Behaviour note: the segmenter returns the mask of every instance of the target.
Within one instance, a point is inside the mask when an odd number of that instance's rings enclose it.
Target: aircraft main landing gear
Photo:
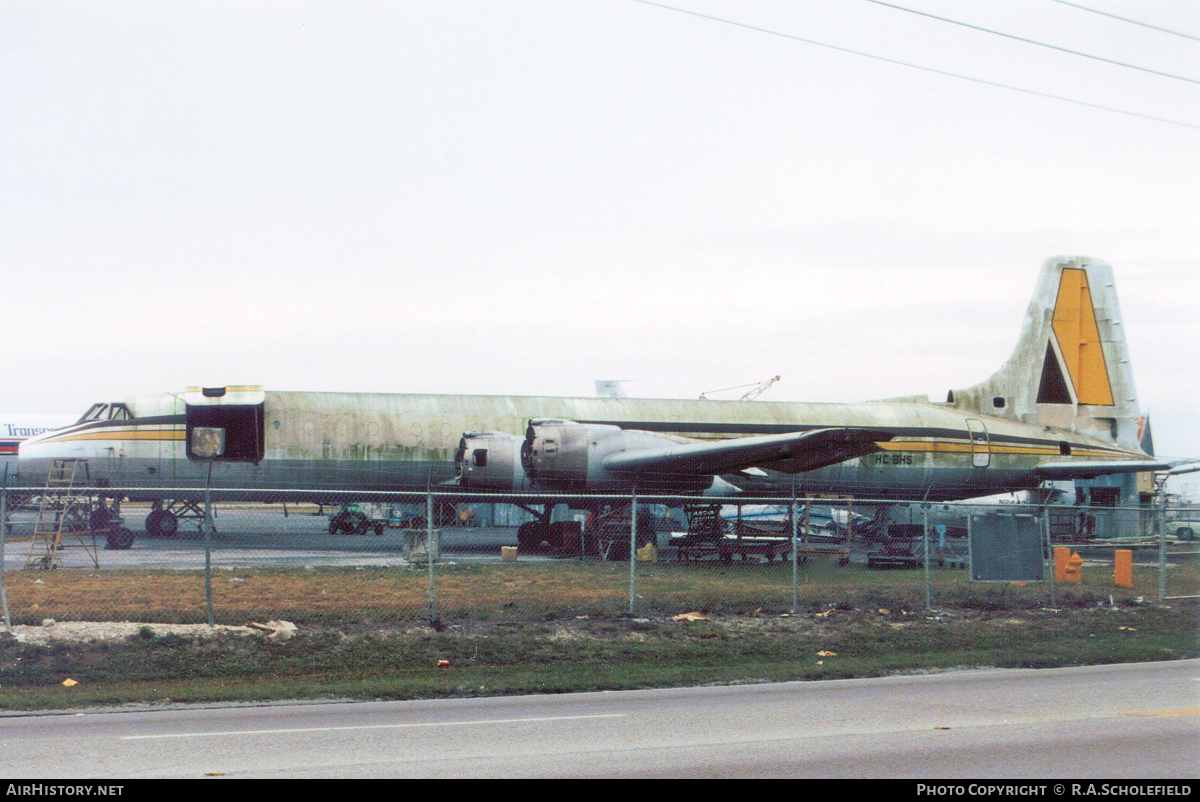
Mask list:
[[[161,509],[151,510],[145,521],[146,533],[152,537],[172,537],[177,536],[179,525],[177,516],[172,511]]]

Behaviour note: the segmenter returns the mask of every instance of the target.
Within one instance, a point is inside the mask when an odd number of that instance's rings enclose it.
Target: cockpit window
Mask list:
[[[77,423],[84,423],[103,419],[102,415],[108,408],[108,404],[97,403],[92,405],[89,409],[80,419]]]
[[[134,415],[124,403],[107,404],[103,403],[95,403],[89,409],[80,419],[77,423],[83,423],[110,420],[126,420],[133,419]]]

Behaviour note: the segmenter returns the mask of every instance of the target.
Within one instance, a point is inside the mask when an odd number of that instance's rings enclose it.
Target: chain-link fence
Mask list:
[[[43,620],[240,623],[273,619],[377,628],[465,621],[537,620],[570,617],[816,612],[843,604],[898,604],[914,610],[956,606],[1055,605],[1122,599],[1166,602],[1200,593],[1200,508],[1171,504],[1125,507],[1017,504],[911,503],[842,497],[738,497],[445,493],[354,493],[173,488],[169,497],[158,488],[117,505],[87,490],[55,495],[42,490],[4,491],[3,595],[5,622],[34,624]]]

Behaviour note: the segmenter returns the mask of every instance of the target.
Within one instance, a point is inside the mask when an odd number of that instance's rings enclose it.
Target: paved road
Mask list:
[[[0,718],[0,775],[11,777],[199,777],[212,770],[233,777],[636,777],[1188,778],[1200,771],[1200,660],[1165,663],[1044,670],[998,670],[860,680],[442,701],[221,708]]]
[[[294,513],[285,517],[277,507],[247,505],[231,509],[217,507],[215,536],[212,544],[214,565],[227,567],[331,565],[344,566],[391,566],[404,564],[404,530],[389,528],[381,535],[329,535],[328,530],[329,517]],[[196,521],[181,521],[179,538],[150,538],[141,528],[145,510],[136,509],[126,516],[126,524],[134,529],[137,539],[128,551],[106,551],[103,537],[98,540],[100,568],[160,568],[199,569],[204,567],[204,552]],[[517,546],[516,527],[441,527],[444,560],[462,562],[499,562],[501,546]],[[75,538],[68,537],[60,555],[63,568],[91,568],[94,564]],[[4,564],[7,571],[23,568],[31,551],[29,542],[10,542],[5,547]],[[13,537],[27,537],[33,533],[36,514],[24,511],[13,514]],[[1157,550],[1139,550],[1134,559],[1140,563],[1158,563]],[[867,553],[863,544],[856,543],[850,559],[858,564],[867,562]],[[1112,551],[1095,551],[1096,564],[1110,564]],[[523,553],[522,561],[542,561],[551,559],[548,554]],[[1172,552],[1169,559],[1196,558],[1195,552],[1179,555]],[[662,552],[664,557],[671,558],[671,550]],[[960,550],[966,546],[960,543],[953,547]]]
[[[218,515],[212,545],[214,565],[234,567],[251,566],[299,566],[310,565],[383,566],[404,564],[404,530],[388,528],[383,535],[328,534],[328,518],[308,515],[284,516],[275,511]],[[172,538],[151,538],[138,528],[133,548],[123,551],[105,550],[103,537],[98,540],[100,568],[152,568],[203,569],[205,548],[194,523],[181,524],[180,536]],[[457,527],[440,529],[445,560],[457,561],[500,561],[500,546],[517,546],[515,527]],[[92,567],[93,563],[76,538],[66,537],[61,555],[62,566],[74,568]],[[30,553],[30,542],[9,542],[5,548],[4,563],[7,570],[22,569]],[[28,536],[33,530],[34,514],[18,513],[14,521],[14,537]],[[525,554],[522,560],[546,560],[547,555]],[[128,523],[138,523],[133,515]]]

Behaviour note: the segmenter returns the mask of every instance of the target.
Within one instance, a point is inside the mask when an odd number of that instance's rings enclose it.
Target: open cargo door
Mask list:
[[[190,388],[181,395],[186,405],[187,455],[190,460],[209,460],[259,463],[265,455],[264,432],[264,414],[265,392],[261,387],[245,386],[231,386],[214,388]],[[220,445],[201,454],[196,451],[204,443],[216,445],[219,440]]]

